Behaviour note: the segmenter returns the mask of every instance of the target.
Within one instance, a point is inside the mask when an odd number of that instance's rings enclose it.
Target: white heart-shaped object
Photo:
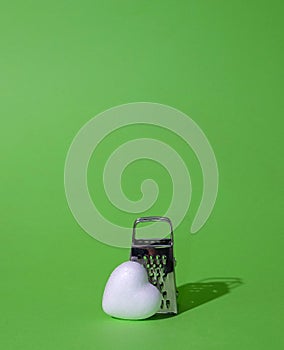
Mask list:
[[[102,307],[105,313],[117,318],[130,319],[145,319],[155,314],[159,310],[162,296],[159,290],[148,281],[148,277],[146,269],[140,264],[136,262],[129,261],[121,264],[111,274],[106,285],[102,302]]]

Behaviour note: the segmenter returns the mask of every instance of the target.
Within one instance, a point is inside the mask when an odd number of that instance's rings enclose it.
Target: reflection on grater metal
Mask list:
[[[177,303],[176,298],[177,296],[174,267],[176,262],[173,253],[173,228],[170,219],[166,217],[153,216],[151,217],[144,217],[136,219],[134,223],[132,241],[130,260],[138,262],[146,268],[150,282],[159,289],[162,295],[162,299],[160,309],[157,313],[170,313],[177,314]],[[156,239],[136,239],[136,228],[139,223],[144,223],[146,222],[167,222],[170,226],[170,238]]]

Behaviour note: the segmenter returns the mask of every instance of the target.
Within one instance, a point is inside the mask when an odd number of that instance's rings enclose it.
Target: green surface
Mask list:
[[[0,305],[0,348],[5,350],[96,349],[143,349],[152,347],[156,349],[283,349],[284,293],[283,270],[283,141],[283,1],[277,1],[55,1],[33,1],[2,2],[0,13],[1,178]],[[64,162],[68,148],[77,131],[92,117],[112,106],[135,101],[151,101],[170,105],[190,115],[206,133],[215,151],[220,173],[220,188],[215,208],[208,222],[196,237],[186,233],[193,216],[189,215],[176,232],[177,281],[181,291],[181,313],[174,318],[154,319],[137,322],[114,320],[101,311],[101,297],[108,276],[115,266],[128,259],[128,250],[105,246],[84,233],[74,219],[66,203],[63,181]],[[232,278],[239,279],[244,283],[228,292],[226,283]],[[125,191],[135,199],[136,189],[130,178],[126,182]],[[197,285],[190,284],[210,277],[215,293],[203,282]],[[200,186],[198,178],[193,203],[197,207]],[[197,179],[200,170],[193,165],[191,170]],[[169,179],[165,175],[160,186],[167,187]],[[163,211],[165,206],[162,201],[157,208]],[[194,157],[184,150],[182,156]],[[88,181],[92,191],[92,173]],[[97,198],[104,210],[104,201]]]

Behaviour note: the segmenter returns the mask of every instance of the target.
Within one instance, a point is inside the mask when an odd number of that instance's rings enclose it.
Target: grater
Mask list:
[[[173,227],[170,218],[158,216],[153,216],[149,217],[144,217],[136,219],[133,226],[132,245],[131,249],[130,260],[140,263],[145,267],[148,274],[149,282],[156,286],[160,291],[162,295],[162,300],[158,313],[166,314],[170,313],[177,314],[177,294],[174,269],[176,262],[173,252]],[[136,228],[139,223],[145,223],[147,222],[167,222],[170,226],[170,237],[161,239],[136,239]]]

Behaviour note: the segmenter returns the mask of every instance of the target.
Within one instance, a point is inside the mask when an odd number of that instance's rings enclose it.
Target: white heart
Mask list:
[[[109,278],[105,288],[102,303],[102,307],[104,312],[114,317],[126,319],[145,319],[155,314],[159,310],[162,296],[159,290],[148,281],[148,277],[146,269],[143,266],[136,262],[129,261],[121,264],[113,271]]]

